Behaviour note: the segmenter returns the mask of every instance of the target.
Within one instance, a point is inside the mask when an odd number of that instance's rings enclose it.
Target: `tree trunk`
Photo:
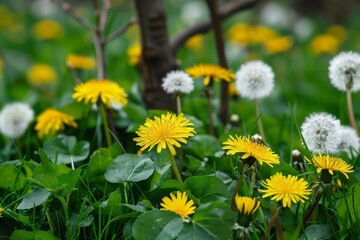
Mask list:
[[[169,44],[165,12],[161,0],[135,0],[135,4],[139,23],[141,31],[142,57],[140,66],[144,84],[143,97],[145,103],[148,109],[164,109],[174,111],[176,110],[176,102],[174,97],[163,90],[161,86],[163,77],[170,71],[176,69],[176,61]]]

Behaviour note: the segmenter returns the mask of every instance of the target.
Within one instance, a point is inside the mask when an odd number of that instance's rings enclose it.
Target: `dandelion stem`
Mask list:
[[[358,132],[355,119],[354,116],[353,108],[352,103],[351,90],[350,88],[346,88],[346,92],[347,108],[348,112],[351,126],[353,128],[357,135],[359,135]]]
[[[235,200],[242,182],[245,170],[245,167],[243,166],[237,181],[234,191],[231,202],[230,208],[233,210],[235,210]]]
[[[177,109],[177,113],[180,114],[182,112],[181,101],[181,96],[182,95],[178,94],[176,96]]]
[[[108,123],[106,115],[105,108],[103,104],[100,104],[100,109],[103,123],[104,131],[104,132],[106,139],[108,147],[111,146],[111,137],[110,135]]]
[[[211,102],[212,95],[212,91],[211,87],[208,86],[205,91],[205,95],[207,99],[208,103],[208,116],[209,126],[209,130],[212,136],[215,136],[214,124],[213,122],[212,101]]]
[[[316,208],[322,196],[322,192],[318,192],[314,201],[308,210],[303,218],[302,223],[302,224],[304,227],[306,223],[311,216],[314,211]]]
[[[261,115],[259,104],[259,102],[257,101],[255,101],[256,114],[258,117],[258,122],[257,120],[258,125],[258,129],[260,134],[262,137],[264,142],[266,142],[263,126],[261,118],[260,114]]]
[[[180,174],[175,161],[174,157],[170,152],[169,156],[170,154],[170,161],[175,174],[178,182],[180,186],[181,189],[183,186],[183,182]]]
[[[272,227],[277,220],[278,218],[278,216],[281,210],[281,206],[279,206],[273,215],[268,225],[267,229],[266,234],[263,238],[263,240],[266,240],[270,232]],[[282,234],[278,234],[280,235],[279,238],[279,240]]]

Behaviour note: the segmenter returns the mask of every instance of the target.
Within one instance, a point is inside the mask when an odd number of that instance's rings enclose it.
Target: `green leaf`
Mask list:
[[[202,159],[206,157],[213,156],[219,151],[223,150],[222,149],[221,145],[218,140],[214,137],[210,135],[195,135],[195,136],[189,139],[187,145],[184,145],[184,148],[193,153],[198,157]]]
[[[49,140],[44,143],[44,147],[45,151],[49,154],[51,161],[59,164],[63,163],[68,164],[72,162],[78,162],[84,160],[88,157],[90,150],[90,146],[89,142],[85,141],[81,141],[77,142],[76,137],[72,136],[59,135]]]
[[[309,240],[313,240],[324,239],[331,236],[331,229],[329,225],[325,224],[315,224],[308,226],[305,230],[305,231],[301,236],[299,239],[300,240],[305,240],[305,239]]]
[[[214,203],[204,204],[196,209],[192,219],[198,228],[206,229],[206,234],[209,234],[209,236],[205,238],[196,238],[199,239],[212,239],[211,237],[217,237],[213,239],[233,239],[232,238],[232,229],[235,223],[235,215],[230,209],[228,204],[221,202],[212,202]]]
[[[65,196],[72,192],[75,188],[80,177],[80,175],[81,169],[79,168],[76,169],[71,171],[66,174],[62,174],[58,176],[58,180],[60,184],[61,182],[61,190],[60,195]]]
[[[93,152],[90,158],[90,161],[86,169],[86,172],[90,182],[94,182],[103,183],[105,182],[105,178],[104,175],[107,169],[111,163],[112,162],[112,158],[108,149],[102,148],[101,148]]]
[[[214,176],[195,176],[188,178],[184,183],[184,189],[186,189],[190,190],[191,194],[195,196],[196,198],[203,199],[207,197],[209,195],[215,195],[230,198],[231,194],[227,191],[227,187],[223,182],[223,181],[218,178]]]
[[[12,240],[58,240],[58,238],[54,236],[51,232],[47,232],[45,231],[39,230],[32,232],[33,231],[19,230],[15,230],[12,234],[10,238]]]
[[[146,212],[140,215],[135,221],[133,225],[133,235],[135,239],[144,240],[176,239],[183,227],[182,219],[177,214],[170,211],[152,210],[153,211]]]
[[[113,216],[117,216],[121,214],[122,212],[121,207],[122,209],[122,203],[121,205],[122,199],[119,188],[113,192],[111,194],[110,192],[109,198],[101,203],[102,210],[102,214],[105,214]]]
[[[197,208],[192,219],[183,219],[177,214],[170,211],[154,210],[141,214],[135,221],[133,225],[133,234],[136,239],[148,240],[159,239],[178,239],[187,240],[210,239],[218,240],[221,239],[232,239],[232,228],[235,223],[235,217],[227,204],[219,202],[215,203],[207,204]]]
[[[144,155],[125,154],[117,157],[110,165],[107,169],[105,175],[106,180],[112,183],[134,182],[138,182],[146,179],[151,176],[154,171],[154,164],[152,160],[148,157]]]
[[[1,178],[0,183],[0,188],[12,190],[10,191],[16,191],[20,190],[24,188],[26,183],[26,177],[24,173],[18,169],[15,165],[18,162],[6,162],[8,163],[1,164],[0,167]]]
[[[56,165],[53,163],[49,161],[49,159],[46,154],[41,148],[38,152],[41,157],[42,161],[41,165],[37,166],[34,170],[33,175],[31,179],[32,180],[37,184],[41,186],[46,189],[54,191],[58,189],[62,184],[61,181],[59,181],[58,176],[69,173],[72,170],[69,168],[64,164]]]
[[[85,104],[77,102],[73,102],[69,104],[61,107],[61,108],[58,110],[64,113],[68,114],[72,116],[76,119],[78,119],[82,118],[84,114],[87,110],[87,106]]]
[[[22,200],[18,206],[17,209],[30,209],[34,207],[38,206],[47,201],[47,200],[51,194],[51,193],[46,190],[42,188],[37,188],[32,192],[26,195]]]

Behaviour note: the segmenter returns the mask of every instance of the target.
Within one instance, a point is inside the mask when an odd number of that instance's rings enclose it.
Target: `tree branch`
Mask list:
[[[197,34],[202,33],[209,31],[212,25],[211,20],[207,20],[207,21],[191,26],[180,33],[175,37],[171,40],[170,44],[172,52],[176,53],[178,49],[182,46],[185,41],[191,37]],[[248,9],[254,6],[257,1],[258,0],[248,0],[240,2],[236,1],[237,0],[232,0],[223,6],[219,11],[219,16],[220,20],[223,20],[227,18],[240,11]]]
[[[133,25],[139,22],[138,21],[136,18],[131,18],[126,24],[119,29],[109,35],[105,38],[103,39],[104,43],[106,43],[110,42],[114,40],[120,36],[124,33]]]
[[[59,0],[49,0],[63,10],[66,13],[70,16],[76,21],[84,27],[92,32],[95,31],[95,26],[82,17],[72,9],[69,3],[63,2]]]

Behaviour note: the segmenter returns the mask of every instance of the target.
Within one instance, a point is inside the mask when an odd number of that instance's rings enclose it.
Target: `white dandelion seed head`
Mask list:
[[[279,3],[276,1],[268,1],[262,8],[259,13],[260,15],[259,17],[261,22],[272,27],[277,28],[290,28],[294,20],[296,15],[295,13],[291,8]]]
[[[18,138],[24,134],[29,124],[34,118],[34,112],[28,104],[19,102],[9,104],[5,105],[0,114],[0,132],[6,136],[10,138]]]
[[[343,151],[347,153],[350,158],[353,156],[356,157],[358,154],[360,147],[360,140],[356,133],[354,129],[348,126],[341,126],[340,129],[340,142],[338,145],[338,151]]]
[[[194,82],[192,78],[186,73],[183,71],[176,70],[168,73],[167,74],[163,79],[162,88],[163,86],[164,91],[165,91],[170,94],[175,93],[182,93],[187,94],[194,90]]]
[[[240,95],[246,98],[253,99],[259,99],[265,97],[269,95],[274,86],[274,74],[270,66],[261,61],[251,61],[242,65],[241,65],[240,69],[236,72],[235,86]]]
[[[336,56],[330,61],[329,70],[329,77],[333,86],[342,91],[346,91],[347,83],[348,85],[350,74],[352,78],[352,82],[351,91],[354,92],[360,89],[360,54],[353,52],[342,52]]]
[[[326,113],[313,113],[305,119],[304,123],[301,126],[301,131],[305,141],[310,151],[314,153],[333,153],[338,151],[338,146],[340,142],[340,125],[341,127],[340,121],[330,114]]]

